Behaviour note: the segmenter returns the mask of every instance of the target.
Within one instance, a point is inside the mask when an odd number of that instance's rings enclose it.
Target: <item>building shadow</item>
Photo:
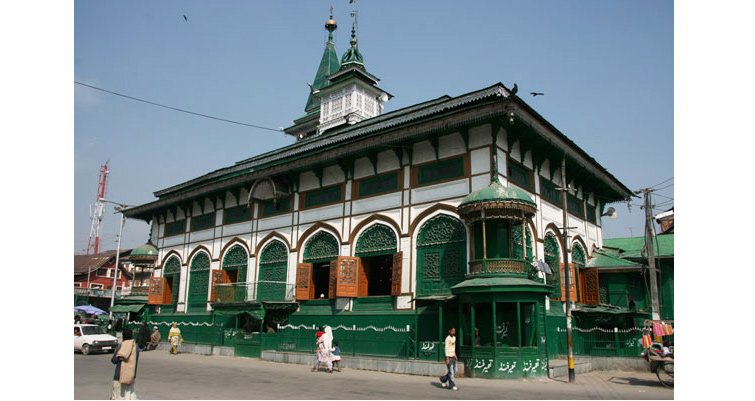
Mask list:
[[[644,386],[664,388],[666,387],[656,378],[655,380],[651,379],[644,379],[633,377],[625,377],[613,376],[607,380],[612,383],[619,384],[634,386]]]

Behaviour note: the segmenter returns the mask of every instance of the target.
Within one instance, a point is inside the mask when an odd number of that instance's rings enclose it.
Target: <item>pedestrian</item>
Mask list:
[[[341,359],[340,354],[340,349],[338,345],[338,341],[334,341],[333,344],[332,354],[333,356],[333,368],[334,370],[337,366],[337,371],[340,372],[341,370],[340,363]]]
[[[455,383],[454,379],[457,368],[457,358],[455,350],[456,344],[455,331],[456,333],[454,326],[447,332],[449,333],[445,340],[445,351],[447,370],[447,374],[441,377],[440,378],[442,388],[449,388],[453,390],[459,390]]]
[[[148,326],[146,322],[143,322],[140,327],[138,332],[136,341],[138,345],[141,350],[145,350],[150,340],[150,335]]]
[[[156,327],[153,327],[153,332],[151,336],[150,335],[150,340],[148,348],[149,350],[153,350],[157,348],[161,339],[161,336],[158,330],[158,326],[154,326]]]
[[[475,346],[477,347],[481,346],[481,339],[478,328],[475,328]]]
[[[275,334],[275,330],[273,328],[270,324],[266,324],[267,328],[266,333],[269,334]]]
[[[181,335],[181,331],[177,328],[177,323],[174,322],[169,332],[168,338],[171,345],[170,354],[178,354],[178,346],[184,341]]]
[[[128,400],[137,399],[135,391],[135,383],[139,353],[139,350],[133,339],[133,332],[126,327],[123,332],[123,342],[116,348],[110,362],[116,365],[110,399],[115,400],[125,399]]]
[[[77,314],[75,315],[74,324],[81,324],[81,319],[80,315]]]
[[[329,373],[332,373],[332,362],[330,353],[330,349],[326,347],[325,342],[325,334],[319,336],[316,343],[317,347],[317,356],[313,370],[314,373],[319,370],[320,363],[325,363],[327,367]]]
[[[113,321],[111,318],[108,322],[107,327],[107,332],[111,334],[113,334]]]

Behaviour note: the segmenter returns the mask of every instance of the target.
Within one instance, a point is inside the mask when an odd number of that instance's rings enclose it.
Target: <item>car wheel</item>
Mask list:
[[[90,346],[87,344],[83,344],[81,348],[81,351],[83,355],[88,355],[90,352]]]

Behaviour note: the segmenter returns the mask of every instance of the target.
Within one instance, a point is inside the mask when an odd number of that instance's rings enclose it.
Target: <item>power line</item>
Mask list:
[[[667,188],[672,187],[674,186],[673,182],[672,184],[670,184],[661,188],[655,189],[653,190],[655,191],[659,191]]]
[[[654,189],[656,188],[653,188],[659,185],[663,184],[673,179],[674,178],[673,176],[669,178],[660,183],[654,185],[649,188]]]
[[[656,193],[654,194],[657,196],[659,196],[667,199],[674,200],[674,198],[672,197],[670,197]]]
[[[101,88],[76,81],[73,83],[83,86],[108,93],[114,95],[137,101],[173,110],[198,116],[221,121],[255,128],[279,132],[283,131],[280,129],[276,129],[230,120],[199,113],[186,110],[153,102],[146,100],[126,95]]]

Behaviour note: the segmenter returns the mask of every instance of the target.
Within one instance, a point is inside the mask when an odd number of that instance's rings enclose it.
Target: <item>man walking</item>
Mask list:
[[[458,390],[458,388],[455,384],[454,379],[457,368],[457,359],[455,349],[456,344],[455,331],[456,333],[454,326],[447,332],[449,333],[445,340],[445,351],[447,370],[447,374],[441,377],[440,378],[442,388],[449,388],[453,390]]]

